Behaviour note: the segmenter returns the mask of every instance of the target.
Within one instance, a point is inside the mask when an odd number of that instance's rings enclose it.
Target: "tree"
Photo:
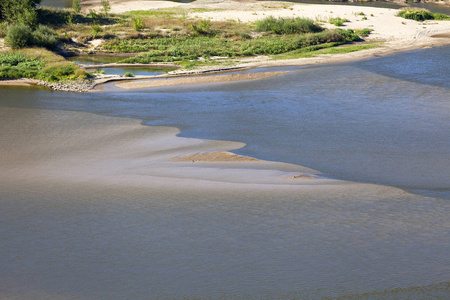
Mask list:
[[[9,23],[21,23],[33,27],[37,26],[37,16],[36,7],[40,4],[41,0],[0,0],[0,21],[6,21]]]

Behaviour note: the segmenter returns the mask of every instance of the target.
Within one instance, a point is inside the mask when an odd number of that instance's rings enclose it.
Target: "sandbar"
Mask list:
[[[184,85],[206,83],[212,83],[229,82],[247,80],[255,80],[273,77],[276,76],[287,73],[288,72],[253,72],[251,73],[240,73],[224,75],[204,76],[198,76],[192,77],[192,76],[173,78],[169,78],[154,80],[133,81],[117,83],[115,86],[120,88],[127,89],[137,89],[150,88],[171,86],[180,85]]]

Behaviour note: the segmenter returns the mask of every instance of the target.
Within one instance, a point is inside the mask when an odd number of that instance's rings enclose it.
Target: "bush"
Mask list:
[[[77,69],[74,74],[77,79],[85,79],[89,76],[88,75],[84,69]]]
[[[93,38],[95,39],[102,30],[101,26],[99,24],[95,24],[91,26]]]
[[[344,39],[347,42],[357,41],[361,39],[360,38],[358,34],[356,34],[354,30],[350,29],[345,30],[341,29],[337,29],[337,31]]]
[[[134,77],[134,75],[132,73],[128,72],[127,72],[123,75],[126,77]]]
[[[281,17],[277,19],[271,16],[265,19],[256,21],[256,30],[258,31],[271,32],[277,34],[286,34],[309,33],[318,32],[323,31],[323,28],[315,24],[312,20],[308,19],[298,18],[281,18]]]
[[[58,46],[59,42],[57,36],[53,30],[49,27],[44,25],[40,25],[37,29],[33,34],[33,45],[46,48],[50,50],[56,50]]]
[[[22,24],[15,24],[17,25],[12,25],[8,26],[7,33],[5,40],[6,44],[7,44],[13,49],[20,49],[29,46],[31,46],[33,42],[33,36],[31,28],[29,26]]]
[[[402,17],[406,19],[411,19],[416,21],[435,20],[449,20],[450,18],[449,16],[442,14],[437,13],[435,14],[432,13],[427,10],[421,9],[405,8],[407,9],[400,10],[398,14],[398,16]]]
[[[7,31],[7,23],[5,22],[1,23],[0,24],[0,38],[2,38],[6,37]]]
[[[374,29],[362,28],[364,29],[359,29],[355,30],[355,33],[359,35],[360,36],[365,37],[369,35],[373,30]]]
[[[434,13],[433,15],[435,20],[450,20],[450,17],[447,15],[439,13]]]
[[[211,24],[209,20],[200,20],[197,25],[194,23],[190,24],[190,28],[197,34],[206,34],[210,33],[209,31]]]
[[[74,12],[79,13],[81,10],[81,5],[80,0],[73,0],[72,7],[74,11]]]
[[[44,64],[44,60],[37,58],[28,58],[25,54],[21,53],[1,52],[0,55],[0,78],[10,78],[35,77],[38,72]]]
[[[108,13],[110,9],[111,9],[109,0],[101,0],[102,10],[104,12],[104,16],[107,17],[108,17]]]
[[[347,19],[343,19],[338,17],[336,18],[331,18],[329,19],[329,23],[334,25],[337,26],[343,26],[344,24],[344,22],[349,22],[349,20]]]
[[[52,82],[56,81],[60,81],[68,79],[74,79],[75,76],[74,76],[77,69],[75,65],[66,63],[62,63],[56,64],[46,67],[39,73],[38,77],[41,79]]]
[[[52,29],[45,25],[41,25],[33,32],[29,26],[22,24],[18,24],[16,25],[11,25],[8,27],[7,34],[5,41],[14,50],[32,46],[44,47],[50,50],[55,50],[58,46],[59,42],[57,36]]]
[[[144,29],[145,27],[144,21],[142,17],[138,16],[134,17],[134,15],[132,19],[133,23],[133,27],[136,31],[140,31]]]

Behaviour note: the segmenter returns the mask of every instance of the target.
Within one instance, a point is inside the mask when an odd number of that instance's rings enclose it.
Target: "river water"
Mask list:
[[[449,171],[450,137],[449,106],[450,46],[445,46],[342,64],[307,67],[273,68],[291,71],[281,76],[258,81],[174,87],[122,92],[109,85],[104,92],[81,94],[54,92],[38,88],[0,88],[0,206],[0,298],[5,299],[77,299],[208,298],[265,299],[320,298],[407,299],[448,298],[450,269]],[[238,153],[264,159],[305,166],[323,172],[324,181],[276,182],[257,181],[296,166],[280,167],[276,170],[207,165],[197,170],[192,162],[174,167],[163,159],[168,154],[211,146],[198,138],[242,142],[244,147],[224,142]]]

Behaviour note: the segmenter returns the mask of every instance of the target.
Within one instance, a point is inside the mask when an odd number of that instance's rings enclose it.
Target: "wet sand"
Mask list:
[[[251,183],[266,183],[285,185],[294,184],[286,179],[303,173],[318,174],[318,172],[301,166],[255,159],[234,154],[228,151],[244,147],[242,143],[226,141],[209,141],[177,137],[179,130],[175,128],[154,126],[150,127],[141,125],[139,121],[117,118],[101,117],[85,113],[75,113],[54,111],[2,108],[0,112],[0,117],[6,122],[3,126],[4,132],[14,129],[17,135],[5,135],[2,139],[3,146],[0,155],[2,170],[0,180],[12,180],[18,182],[26,178],[38,178],[45,174],[46,180],[59,182],[85,180],[102,181],[133,185],[142,183],[143,179],[151,180],[158,177],[161,184],[171,186],[182,180],[194,182],[203,180],[221,182],[230,182],[242,184]],[[36,132],[27,126],[20,126],[20,118],[15,119],[13,115],[22,116],[31,116],[29,121],[40,125]],[[323,178],[317,181],[323,184],[340,181]]]
[[[256,73],[244,73],[224,75],[204,76],[192,76],[176,78],[169,78],[153,80],[139,81],[134,81],[119,83],[115,84],[116,87],[126,89],[138,89],[147,88],[162,87],[180,85],[184,85],[206,83],[218,83],[238,81],[252,80],[256,80],[268,78],[273,77],[287,73],[288,72],[260,72]]]

